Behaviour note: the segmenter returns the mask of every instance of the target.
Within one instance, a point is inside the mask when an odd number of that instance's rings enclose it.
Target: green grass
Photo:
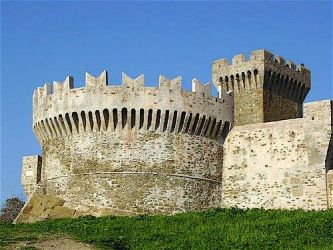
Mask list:
[[[66,219],[52,220],[30,224],[13,225],[9,224],[0,224],[0,246],[4,246],[16,241],[31,240],[37,239],[42,237],[46,238],[50,235],[60,234],[65,235],[86,243],[91,243],[101,248],[110,249],[333,249],[333,210],[319,212],[295,210],[293,211],[252,209],[248,210],[230,209],[216,209],[211,211],[183,213],[172,216],[153,216],[119,217],[110,216],[97,218],[90,216],[73,219]]]

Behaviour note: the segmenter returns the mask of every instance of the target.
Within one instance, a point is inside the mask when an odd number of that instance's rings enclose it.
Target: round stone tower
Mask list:
[[[62,198],[66,207],[98,215],[103,209],[113,214],[163,213],[168,214],[179,212],[220,206],[222,159],[222,144],[233,123],[233,104],[232,97],[222,90],[218,98],[211,96],[210,84],[202,85],[196,78],[192,82],[192,92],[181,90],[181,77],[170,80],[160,75],[158,87],[145,87],[143,74],[133,80],[123,73],[121,85],[108,86],[107,72],[103,71],[100,76],[96,78],[86,73],[86,87],[74,88],[72,77],[68,76],[64,82],[53,82],[53,89],[50,84],[36,90],[33,96],[33,130],[42,148],[42,158],[29,156],[23,159],[22,181],[27,191],[28,196],[33,196],[36,191]]]

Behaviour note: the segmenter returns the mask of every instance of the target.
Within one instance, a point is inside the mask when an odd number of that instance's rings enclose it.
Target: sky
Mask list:
[[[298,64],[303,63],[312,71],[312,88],[305,102],[332,98],[332,5],[330,1],[256,2],[252,1],[214,2],[49,2],[26,2],[1,2],[1,169],[1,203],[7,198],[15,196],[25,199],[24,193],[20,183],[22,156],[41,154],[41,149],[32,132],[32,96],[33,90],[55,80],[63,81],[68,74],[74,76],[75,87],[84,87],[84,75],[86,71],[96,76],[105,68],[109,73],[109,83],[120,84],[122,71],[135,78],[143,72],[147,86],[157,86],[159,73],[171,78],[180,75],[183,79],[183,88],[189,90],[192,78],[197,78],[204,82],[211,82],[211,61],[224,57],[230,60],[235,54],[244,53],[249,57],[251,51],[264,48]]]

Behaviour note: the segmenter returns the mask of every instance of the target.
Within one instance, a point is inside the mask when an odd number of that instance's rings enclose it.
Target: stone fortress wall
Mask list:
[[[305,98],[311,86],[311,72],[302,64],[296,67],[294,63],[264,50],[251,51],[250,60],[243,54],[234,56],[230,65],[226,59],[215,60],[212,67],[212,76],[215,86],[220,90],[232,91],[234,95],[234,122],[235,126],[230,132],[224,145],[224,152],[222,172],[222,207],[260,208],[273,209],[277,208],[326,209],[332,206],[333,175],[332,170],[332,101],[328,100],[303,104]]]
[[[212,78],[220,97],[211,96],[211,84],[202,84],[195,78],[192,82],[192,92],[181,90],[181,77],[170,80],[163,76],[159,77],[159,87],[145,87],[143,75],[133,79],[123,73],[121,85],[108,85],[108,76],[105,70],[96,78],[86,73],[86,87],[74,88],[73,78],[69,76],[64,82],[54,82],[36,90],[33,96],[33,130],[42,148],[42,156],[23,157],[22,183],[27,194],[28,201],[18,217],[18,222],[28,222],[47,218],[68,217],[83,215],[162,213],[166,214],[217,207],[261,208],[270,209],[310,209],[321,210],[333,207],[333,171],[332,100],[327,100],[302,104],[311,86],[311,73],[302,63],[298,66],[265,50],[252,51],[249,61],[243,54],[234,57],[230,65],[226,59],[215,60],[212,67]]]
[[[115,214],[140,213],[169,213],[201,209],[219,206],[221,186],[222,143],[233,124],[232,109],[232,96],[223,92],[220,99],[212,96],[209,84],[202,85],[196,78],[192,82],[193,93],[181,90],[181,77],[170,80],[160,75],[159,87],[145,87],[143,75],[133,79],[123,74],[122,85],[108,86],[107,73],[105,70],[97,79],[86,73],[86,88],[73,88],[73,77],[67,77],[64,83],[54,82],[52,91],[50,84],[36,90],[33,97],[33,129],[42,147],[43,155],[39,186],[48,194],[63,198],[67,207],[87,212],[93,208],[98,212],[106,209]],[[34,184],[39,181],[23,178],[24,187],[31,186],[31,180]],[[27,169],[23,169],[23,176],[27,175]],[[23,158],[26,163],[29,158]]]
[[[282,209],[308,209],[322,210],[333,206],[332,193],[333,189],[332,180],[332,156],[329,157],[328,149],[333,147],[329,145],[332,140],[332,101],[328,100],[304,104],[304,118],[284,120],[273,122],[236,126],[230,132],[224,145],[224,152],[222,182],[222,207],[228,207]]]

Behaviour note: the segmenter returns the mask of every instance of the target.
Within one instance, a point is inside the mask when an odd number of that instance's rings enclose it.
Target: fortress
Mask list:
[[[333,207],[332,100],[326,100],[302,104],[311,86],[311,73],[303,64],[297,65],[265,50],[252,51],[249,60],[243,54],[235,56],[230,64],[226,59],[214,60],[212,68],[212,80],[218,91],[218,97],[211,96],[211,84],[203,84],[197,79],[192,79],[192,93],[181,89],[181,77],[170,80],[161,75],[158,87],[145,87],[143,75],[133,79],[122,73],[122,85],[109,85],[107,72],[103,71],[97,79],[86,72],[85,88],[74,88],[73,78],[69,75],[63,83],[55,81],[52,86],[48,83],[33,92],[33,130],[42,148],[42,156],[27,156],[23,158],[22,181],[28,200],[16,221],[27,222],[49,218],[72,217],[89,214],[97,216],[109,214],[118,215],[153,214],[159,213],[168,214],[219,207],[282,209],[310,209],[321,210]]]

